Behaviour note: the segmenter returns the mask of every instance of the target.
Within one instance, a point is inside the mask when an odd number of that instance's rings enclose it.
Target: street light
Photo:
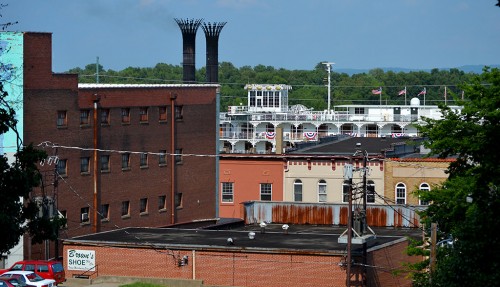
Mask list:
[[[330,112],[330,107],[331,89],[331,67],[336,63],[330,62],[323,62],[322,64],[326,65],[328,74],[328,105],[327,109],[328,115]]]

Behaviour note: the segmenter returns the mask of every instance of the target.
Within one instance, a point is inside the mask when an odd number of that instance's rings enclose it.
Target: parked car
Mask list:
[[[34,287],[53,287],[57,284],[55,284],[55,280],[51,279],[45,279],[40,276],[34,272],[32,271],[9,271],[4,273],[0,276],[0,277],[5,278],[12,277],[23,283],[27,286]]]
[[[22,287],[27,286],[24,284],[16,278],[12,277],[1,277],[0,275],[0,287]]]
[[[32,271],[34,272],[43,278],[48,279],[52,279],[56,281],[56,285],[66,281],[64,268],[60,261],[36,260],[22,260],[24,261],[19,261],[13,264],[7,271]]]

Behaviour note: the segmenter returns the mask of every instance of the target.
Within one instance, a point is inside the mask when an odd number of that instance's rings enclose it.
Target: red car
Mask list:
[[[0,287],[24,287],[25,285],[17,279],[15,278],[0,277]]]
[[[52,279],[56,281],[55,284],[57,285],[61,283],[66,281],[64,268],[61,262],[59,261],[35,260],[26,260],[22,261],[19,261],[12,265],[9,269],[4,271],[33,271],[41,277],[45,279]]]

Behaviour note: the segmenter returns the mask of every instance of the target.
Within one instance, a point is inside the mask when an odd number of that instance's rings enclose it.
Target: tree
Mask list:
[[[464,108],[460,111],[455,111],[446,106],[440,106],[444,118],[440,120],[425,119],[425,124],[419,128],[429,138],[425,145],[441,158],[455,156],[457,160],[449,166],[449,177],[441,187],[428,192],[420,191],[419,196],[433,203],[421,215],[426,223],[434,222],[438,224],[438,240],[448,240],[452,247],[438,249],[435,269],[430,275],[431,281],[426,281],[429,286],[497,286],[500,279],[500,236],[498,232],[500,225],[500,195],[498,189],[500,185],[500,150],[496,141],[500,132],[500,70],[485,68],[482,74],[476,75],[470,83],[464,85],[463,90],[469,101],[462,102]],[[425,286],[424,282],[417,282],[419,286]]]
[[[19,22],[15,21],[17,22],[10,22],[0,23],[0,27],[3,31],[9,27],[10,26],[17,24]],[[4,8],[8,6],[7,4],[1,4],[0,2],[0,9],[1,11],[3,7]],[[2,14],[0,14],[0,17],[2,17]]]
[[[33,188],[39,186],[41,182],[41,175],[38,170],[37,164],[46,158],[46,153],[36,149],[31,145],[21,148],[19,144],[16,152],[13,164],[9,162],[8,158],[4,155],[0,155],[0,229],[3,233],[0,237],[0,254],[8,253],[19,241],[21,236],[27,232],[32,238],[32,243],[40,243],[44,240],[55,240],[57,237],[57,232],[60,227],[65,224],[65,220],[57,218],[38,217],[38,208],[36,203],[30,199]],[[6,99],[8,94],[4,90],[2,81],[0,83],[0,135],[1,135],[12,129],[17,135],[15,112]],[[20,144],[20,138],[18,135],[18,141]]]

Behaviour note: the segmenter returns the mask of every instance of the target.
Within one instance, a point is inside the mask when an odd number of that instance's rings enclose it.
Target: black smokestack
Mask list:
[[[195,64],[195,45],[196,33],[198,28],[203,20],[204,19],[190,20],[174,19],[177,23],[182,32],[183,40],[183,81],[186,83],[195,82],[195,71],[196,73]]]
[[[220,33],[226,22],[216,22],[212,23],[208,22],[209,23],[203,23],[202,27],[205,33],[206,41],[206,82],[213,83],[218,83],[218,42]]]

